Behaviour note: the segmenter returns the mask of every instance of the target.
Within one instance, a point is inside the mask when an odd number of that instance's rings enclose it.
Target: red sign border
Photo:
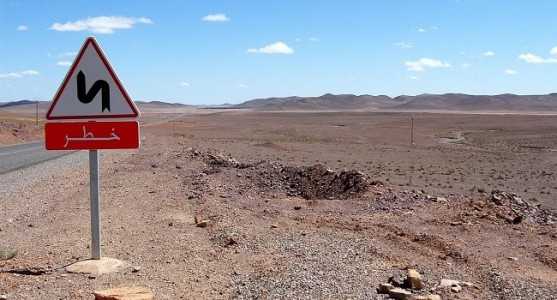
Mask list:
[[[137,118],[139,115],[139,111],[127,93],[104,54],[94,37],[88,37],[81,48],[77,57],[74,61],[64,80],[57,91],[50,106],[46,116],[46,120],[69,119],[87,119],[110,118]],[[94,48],[101,59],[118,88],[132,109],[134,113],[125,115],[102,115],[80,116],[64,116],[52,117],[51,114],[61,95],[67,85],[89,44],[91,44]]]
[[[135,150],[140,149],[141,143],[141,139],[139,122],[137,120],[129,121],[118,120],[112,121],[107,120],[105,121],[87,121],[65,122],[46,122],[43,131],[45,136],[44,143],[45,148],[49,151],[69,151],[92,150]],[[123,147],[113,148],[113,146],[107,147],[106,146],[100,147],[72,147],[63,149],[56,147],[48,147],[49,143],[48,141],[53,139],[48,139],[49,135],[48,133],[50,127],[51,131],[57,131],[53,128],[65,125],[74,126],[76,125],[81,126],[85,126],[89,125],[93,126],[97,125],[104,126],[104,125],[127,125],[134,124],[136,129],[134,135],[137,139],[137,145],[132,147]]]

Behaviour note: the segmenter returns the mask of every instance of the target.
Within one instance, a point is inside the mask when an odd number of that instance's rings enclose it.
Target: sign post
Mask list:
[[[90,196],[91,218],[91,258],[95,260],[100,260],[101,256],[101,249],[100,242],[101,238],[100,209],[100,192],[99,187],[100,183],[99,164],[98,150],[89,150],[90,183]]]
[[[74,264],[68,267],[68,271],[91,273],[99,274],[106,273],[107,260],[116,266],[124,265],[119,260],[102,257],[101,246],[101,211],[99,156],[99,149],[139,149],[139,125],[137,119],[139,115],[139,111],[125,90],[100,47],[93,37],[87,38],[56,94],[47,112],[45,128],[45,149],[50,150],[89,150],[90,192],[91,238],[91,260]],[[102,260],[106,260],[104,264],[96,263]]]

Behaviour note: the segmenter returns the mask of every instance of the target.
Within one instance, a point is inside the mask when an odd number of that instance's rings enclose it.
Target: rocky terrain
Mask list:
[[[42,136],[42,122],[41,120],[37,126],[35,118],[28,116],[24,116],[17,114],[8,113],[0,111],[0,146],[27,142],[37,140]]]
[[[142,287],[135,292],[153,293],[157,299],[277,299],[555,299],[557,292],[557,216],[555,212],[557,123],[555,117],[415,114],[415,144],[409,144],[409,115],[397,113],[289,113],[219,112],[201,115],[188,115],[143,127],[142,149],[137,152],[102,152],[103,254],[125,260],[130,266],[117,274],[91,276],[67,273],[63,266],[89,257],[88,192],[86,165],[58,170],[3,191],[0,214],[0,247],[17,250],[17,256],[0,261],[0,294],[9,299],[92,299],[106,289]]]

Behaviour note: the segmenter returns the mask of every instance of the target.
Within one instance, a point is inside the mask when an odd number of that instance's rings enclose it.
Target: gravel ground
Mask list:
[[[363,135],[347,133],[345,129],[363,120],[361,115],[332,120],[330,115],[308,119],[286,115],[219,114],[188,117],[146,127],[142,150],[135,152],[110,152],[102,158],[103,255],[128,261],[130,267],[119,273],[96,277],[65,273],[63,266],[89,257],[89,195],[86,152],[69,156],[2,177],[11,186],[2,185],[0,241],[19,250],[16,258],[0,262],[0,292],[10,299],[92,299],[93,290],[124,286],[145,286],[153,290],[157,299],[387,299],[386,295],[378,295],[375,288],[408,267],[416,268],[423,276],[427,287],[418,294],[436,293],[447,299],[555,299],[557,294],[557,229],[550,211],[534,209],[528,196],[519,201],[516,193],[500,194],[494,202],[490,190],[460,192],[447,186],[431,188],[417,185],[399,185],[397,181],[403,178],[410,149],[402,141],[398,114],[376,121],[394,140],[387,144],[372,132],[373,147],[369,147]],[[455,156],[460,157],[464,151],[453,144],[438,146],[435,136],[419,131],[417,136],[432,143],[419,146],[420,156],[428,151],[440,164],[430,176],[426,167],[419,182],[431,182],[443,177]],[[358,191],[345,196],[337,187],[333,198],[323,193],[301,193],[308,185],[336,182],[337,174],[358,174],[344,168],[359,171],[358,180],[341,180],[347,191]],[[462,280],[474,284],[458,292],[435,289],[442,279]],[[215,154],[236,163],[215,164],[205,158]],[[472,154],[493,158],[495,152],[483,149]],[[482,179],[465,177],[462,186],[469,186]],[[386,164],[395,154],[400,156],[401,165]],[[346,125],[339,131],[326,127],[329,123]],[[366,177],[366,189],[352,189]],[[516,212],[524,214],[520,221],[514,222]],[[542,175],[541,180],[550,180],[552,175]],[[553,158],[542,154],[545,161]]]

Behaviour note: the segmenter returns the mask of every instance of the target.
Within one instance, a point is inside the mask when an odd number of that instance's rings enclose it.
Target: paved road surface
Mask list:
[[[74,151],[45,151],[43,141],[38,142],[28,143],[4,147],[0,147],[0,174],[4,174],[9,172],[46,161],[72,153]]]
[[[75,151],[45,151],[43,141],[14,145],[12,146],[0,147],[0,175],[23,168],[54,159],[75,152]],[[188,113],[179,113],[175,114],[165,114],[162,119],[150,120],[146,121],[141,125],[142,127],[151,126],[174,121],[182,118],[188,115]]]

